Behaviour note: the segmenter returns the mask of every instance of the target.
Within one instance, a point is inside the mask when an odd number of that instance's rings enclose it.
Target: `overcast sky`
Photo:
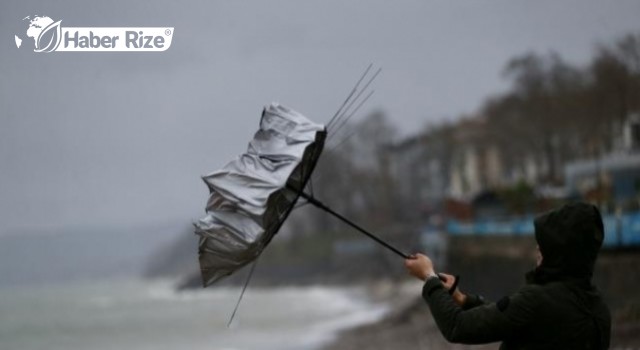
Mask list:
[[[608,42],[625,33],[640,31],[640,0],[498,1],[293,1],[4,1],[0,3],[0,204],[0,235],[88,227],[139,227],[190,221],[202,214],[208,191],[198,176],[219,168],[244,149],[257,126],[262,106],[272,101],[280,101],[318,121],[327,121],[369,61],[384,68],[375,85],[376,93],[363,111],[382,108],[405,135],[418,131],[426,122],[454,118],[475,109],[488,97],[508,87],[499,74],[507,59],[531,50],[542,53],[554,50],[573,63],[587,63],[597,42]],[[25,34],[27,15],[45,15],[62,22],[62,26],[141,26],[176,27],[172,47],[164,53],[36,53],[16,48],[13,34]]]

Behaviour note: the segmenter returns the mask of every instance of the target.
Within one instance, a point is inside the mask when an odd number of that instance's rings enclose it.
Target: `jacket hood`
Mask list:
[[[604,238],[604,228],[601,215],[596,206],[585,203],[572,203],[541,215],[534,220],[535,236],[543,259],[541,264],[528,277],[534,282],[543,283],[554,280],[577,279],[591,279],[596,259]]]

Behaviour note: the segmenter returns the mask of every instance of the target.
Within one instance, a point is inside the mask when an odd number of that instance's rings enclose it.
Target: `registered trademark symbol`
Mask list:
[[[165,33],[166,37],[167,36],[171,35],[171,31],[170,29],[166,29],[164,33]]]

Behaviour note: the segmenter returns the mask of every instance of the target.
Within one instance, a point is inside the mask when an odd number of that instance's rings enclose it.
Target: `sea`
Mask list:
[[[92,281],[36,286],[0,287],[0,350],[156,350],[182,349],[197,350],[249,350],[253,349],[304,350],[318,349],[332,340],[342,330],[378,320],[388,312],[388,305],[370,301],[364,288],[359,287],[339,288],[315,286],[306,287],[248,288],[240,305],[234,320],[228,328],[228,322],[240,293],[240,288],[231,287],[178,291],[174,288],[175,280],[147,280],[129,278],[100,281]]]

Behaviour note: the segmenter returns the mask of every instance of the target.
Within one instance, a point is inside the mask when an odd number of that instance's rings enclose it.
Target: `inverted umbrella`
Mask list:
[[[203,284],[205,287],[243,267],[257,258],[278,231],[295,205],[299,197],[335,216],[403,257],[408,256],[347,219],[304,191],[322,151],[327,134],[325,127],[311,121],[301,114],[274,102],[263,110],[260,127],[251,141],[246,152],[221,169],[202,177],[211,192],[206,207],[206,216],[195,223],[195,232],[200,236],[199,249],[199,259]]]
[[[242,267],[256,259],[278,231],[295,205],[297,200],[308,181],[321,153],[327,133],[324,126],[312,122],[302,115],[281,105],[273,103],[263,110],[260,127],[251,141],[246,152],[219,170],[203,177],[210,190],[210,196],[206,206],[207,215],[196,223],[196,233],[200,236],[199,256],[203,285],[207,286]]]
[[[202,177],[211,192],[206,207],[206,216],[195,223],[195,231],[199,238],[199,260],[203,284],[205,287],[256,260],[278,231],[300,198],[331,214],[404,258],[410,257],[325,205],[305,190],[322,151],[327,135],[327,129],[324,125],[313,122],[298,112],[273,102],[264,108],[260,122],[260,127],[249,144],[247,151],[221,169]],[[348,110],[362,93],[364,88],[344,110]],[[355,92],[355,87],[339,111],[339,113]],[[350,116],[363,104],[363,100]]]

